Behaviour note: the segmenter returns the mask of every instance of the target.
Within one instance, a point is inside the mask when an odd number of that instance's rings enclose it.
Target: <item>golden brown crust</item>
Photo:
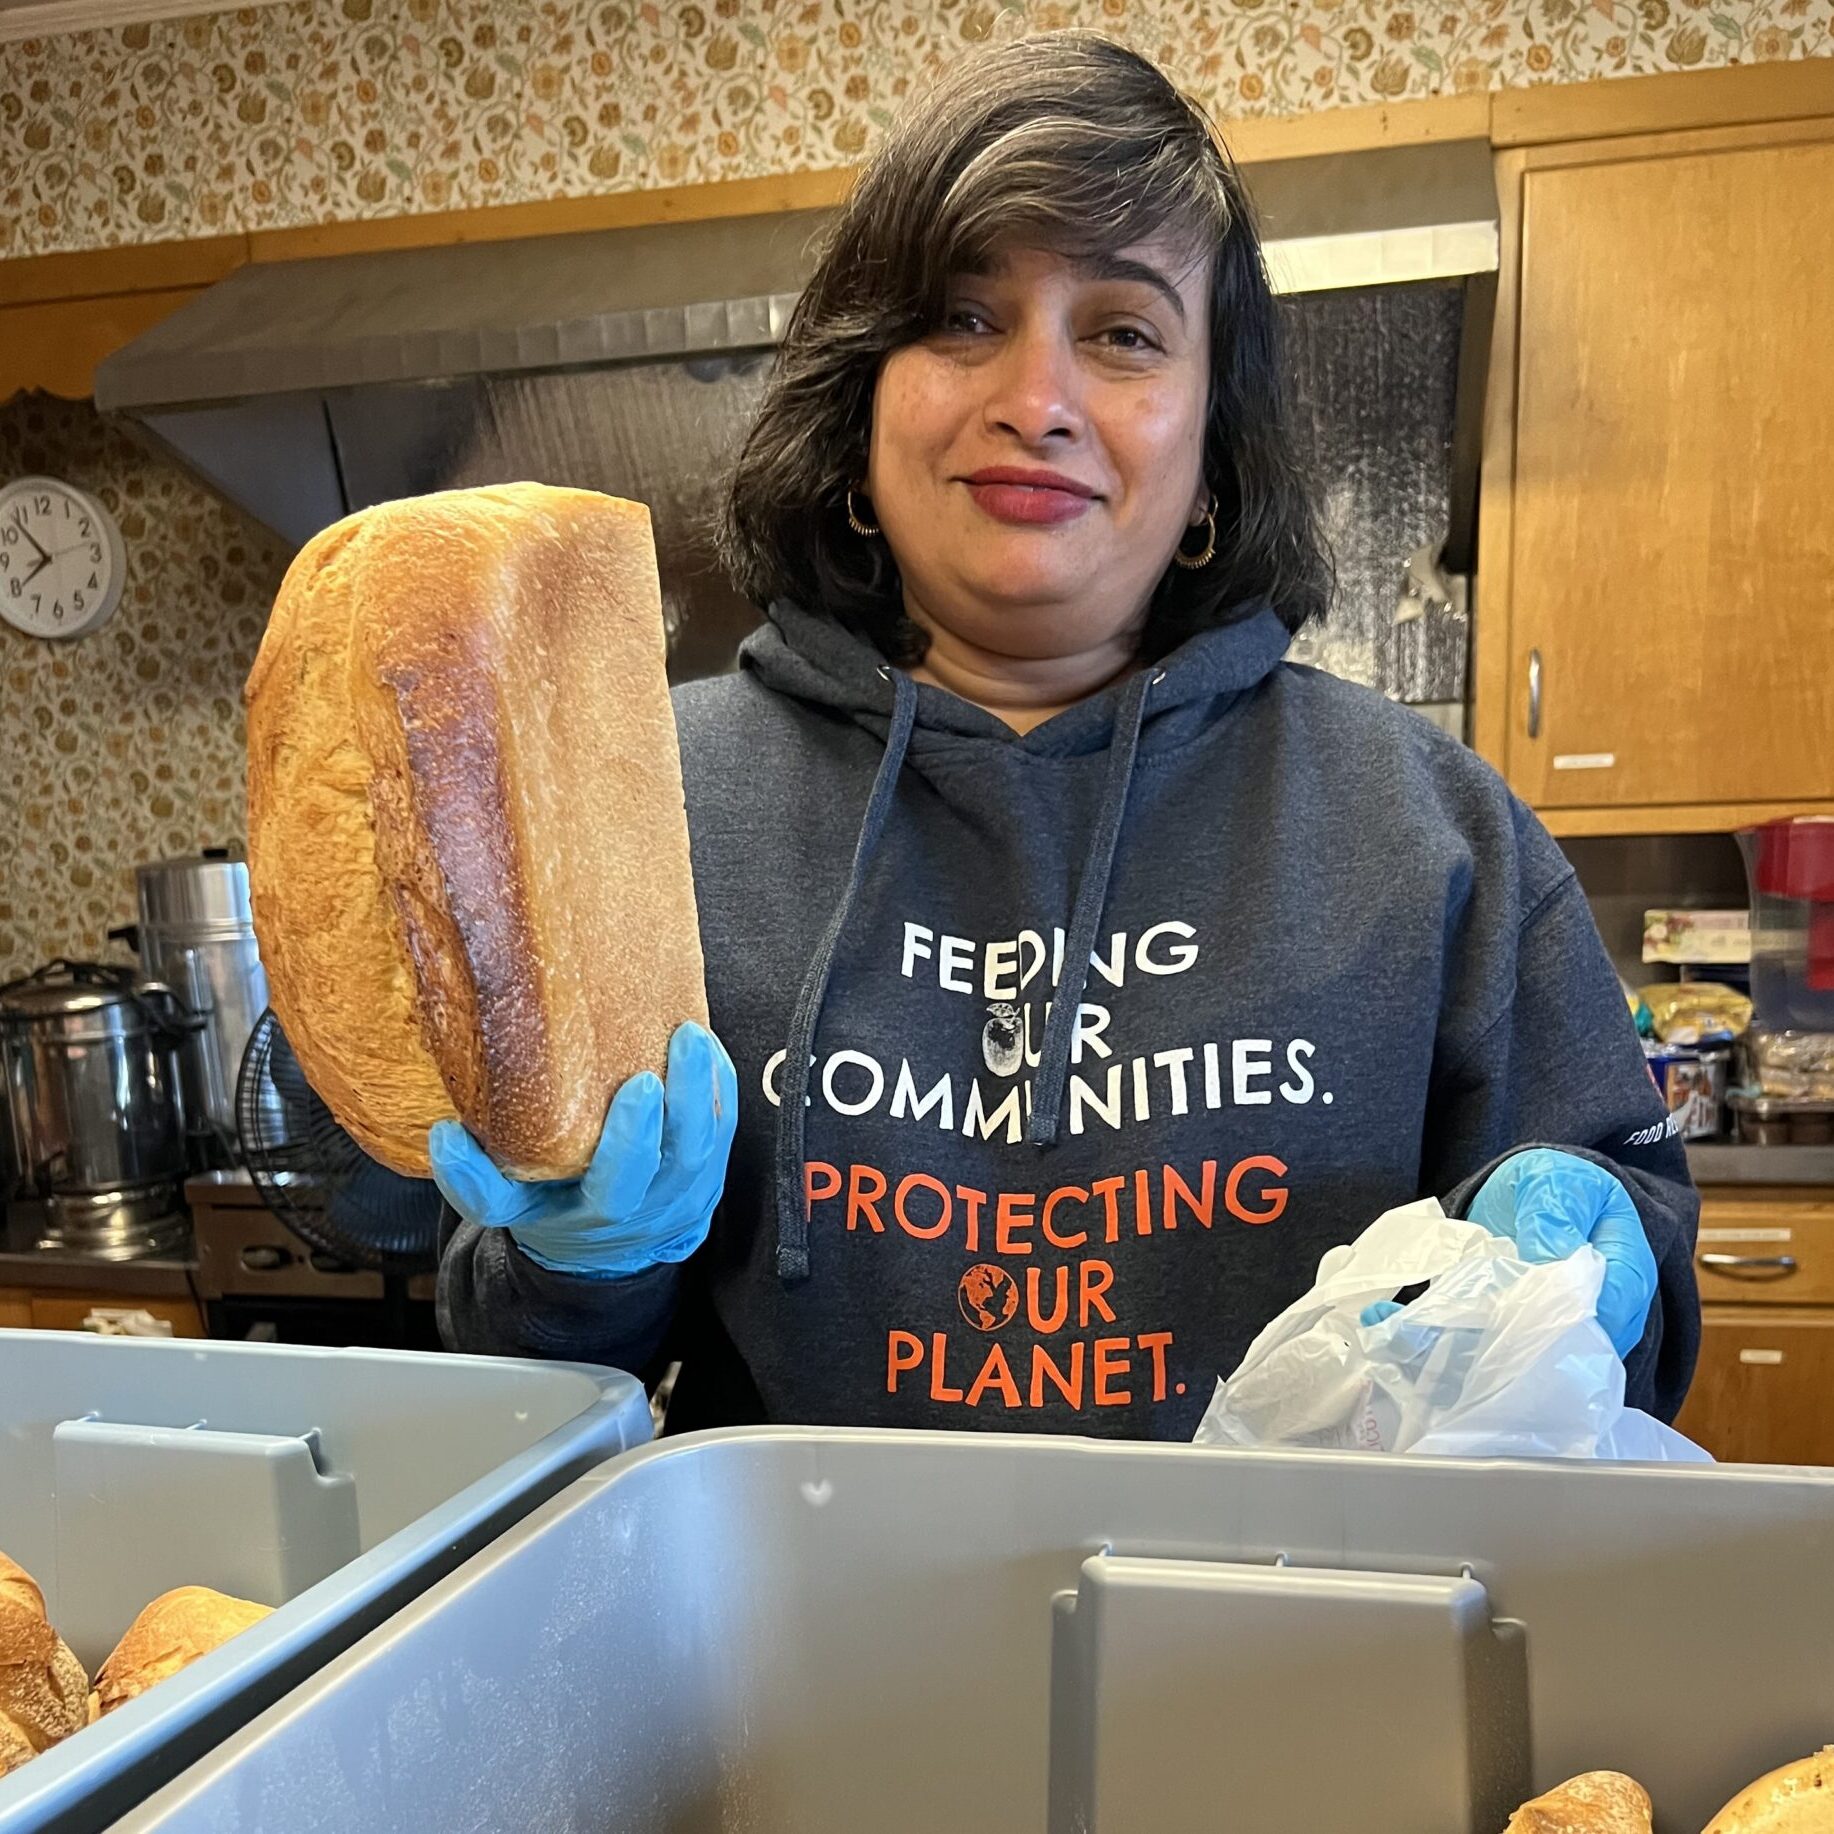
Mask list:
[[[1583,1774],[1521,1807],[1510,1821],[1506,1834],[1651,1834],[1653,1810],[1649,1796],[1633,1779],[1610,1771]]]
[[[312,1083],[367,1151],[399,1170],[424,1175],[427,1128],[455,1111],[505,1169],[527,1178],[576,1177],[590,1157],[611,1093],[638,1069],[662,1070],[674,1026],[706,1015],[676,737],[667,693],[660,599],[646,509],[593,493],[517,485],[440,494],[367,510],[314,538],[290,569],[249,685],[251,887],[275,1007]]]
[[[251,898],[272,1004],[313,1086],[365,1151],[401,1172],[423,1172],[425,1131],[455,1113],[432,1059],[420,1045],[413,984],[395,944],[392,914],[376,863],[367,759],[357,746],[349,712],[350,590],[341,563],[359,531],[354,519],[323,532],[304,548],[289,569],[248,683],[249,859]]]
[[[0,1551],[0,1612],[4,1612],[9,1604],[17,1607],[26,1614],[42,1618],[47,1615],[42,1591],[29,1573]]]
[[[1772,1772],[1751,1785],[1723,1809],[1709,1825],[1704,1834],[1834,1834],[1834,1746]]]
[[[97,1674],[87,1705],[87,1717],[92,1722],[167,1678],[270,1615],[271,1607],[231,1597],[204,1587],[181,1587],[157,1597],[138,1614]]]
[[[0,1777],[83,1726],[88,1680],[79,1662],[47,1622],[41,1590],[25,1571],[0,1553]]]

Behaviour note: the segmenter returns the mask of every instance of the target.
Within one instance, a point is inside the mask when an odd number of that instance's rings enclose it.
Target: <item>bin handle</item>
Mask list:
[[[1701,1267],[1723,1274],[1748,1279],[1785,1278],[1798,1271],[1798,1260],[1792,1255],[1760,1256],[1746,1256],[1703,1251],[1698,1257]]]

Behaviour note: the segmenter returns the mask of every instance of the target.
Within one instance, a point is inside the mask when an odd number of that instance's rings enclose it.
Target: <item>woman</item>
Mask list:
[[[1324,609],[1328,579],[1282,400],[1274,309],[1241,185],[1202,116],[1148,62],[1093,36],[1029,39],[982,58],[902,124],[863,177],[794,316],[731,491],[727,548],[738,581],[771,611],[733,678],[681,689],[677,705],[714,1032],[678,1033],[666,1083],[638,1077],[614,1101],[597,1161],[578,1186],[510,1186],[454,1123],[435,1135],[436,1175],[461,1217],[441,1266],[442,1321],[456,1346],[650,1367],[680,1355],[673,1426],[779,1419],[1188,1438],[1213,1388],[1265,1322],[1306,1288],[1321,1253],[1392,1205],[1429,1192],[1545,1259],[1592,1241],[1609,1265],[1599,1316],[1627,1360],[1632,1401],[1672,1415],[1687,1386],[1699,1329],[1690,1260],[1696,1202],[1579,887],[1555,844],[1476,757],[1380,697],[1280,661],[1294,630]]]

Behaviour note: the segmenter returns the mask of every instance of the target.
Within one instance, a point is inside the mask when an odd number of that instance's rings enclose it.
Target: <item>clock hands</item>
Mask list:
[[[48,564],[53,557],[35,538],[26,524],[22,510],[15,515],[15,525],[24,538],[40,556],[40,565]]]
[[[56,537],[69,534],[72,528],[56,523],[41,538],[28,523],[26,508],[13,499],[0,512],[0,532],[5,538],[5,560],[15,569],[24,561],[32,564],[23,572],[11,572],[10,598],[17,600],[25,592],[30,611],[18,616],[10,605],[5,616],[21,628],[48,636],[73,636],[85,629],[86,594],[100,584],[95,573],[88,574],[88,587],[78,585],[87,569],[78,572],[76,581],[66,580],[64,563],[73,554],[81,555],[85,546],[90,550],[89,565],[113,572],[117,557],[105,553],[103,541],[87,534],[75,541],[60,544]],[[112,587],[96,593],[95,613],[99,614],[110,591],[119,589]],[[64,517],[73,527],[78,520],[67,504]],[[36,499],[41,511],[50,507],[47,498]],[[42,586],[37,583],[48,570],[52,578]],[[40,614],[45,614],[59,628],[52,630]],[[80,520],[85,531],[91,524],[86,514]],[[67,619],[67,605],[74,614]],[[10,486],[5,495],[15,496]]]
[[[28,584],[52,562],[53,556],[39,543],[26,526],[22,515],[16,518],[16,525],[25,539],[37,553],[39,557],[37,564],[25,577],[23,584]]]

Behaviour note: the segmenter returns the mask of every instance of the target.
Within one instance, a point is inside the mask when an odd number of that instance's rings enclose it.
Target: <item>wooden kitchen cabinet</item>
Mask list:
[[[1506,248],[1489,406],[1479,578],[1478,743],[1556,832],[1625,832],[1723,828],[1776,814],[1834,810],[1834,368],[1827,342],[1834,300],[1834,118],[1520,149],[1498,157]]]
[[[27,1296],[27,1316],[16,1319],[8,1316],[4,1300],[0,1298],[0,1323],[14,1323],[36,1329],[79,1330],[87,1314],[96,1309],[142,1310],[172,1325],[174,1337],[199,1338],[207,1335],[201,1309],[194,1299],[104,1292],[85,1293],[58,1289],[33,1291]]]
[[[1834,1310],[1711,1307],[1704,1312],[1702,1353],[1689,1399],[1676,1423],[1679,1430],[1724,1462],[1834,1465]]]
[[[1741,1190],[1705,1188],[1696,1263],[1703,1303],[1703,1347],[1692,1390],[1676,1426],[1722,1461],[1834,1465],[1834,1193],[1778,1188]]]
[[[1709,1187],[1704,1188],[1696,1254],[1696,1272],[1703,1305],[1817,1307],[1834,1308],[1834,1189],[1822,1195],[1805,1187]]]

